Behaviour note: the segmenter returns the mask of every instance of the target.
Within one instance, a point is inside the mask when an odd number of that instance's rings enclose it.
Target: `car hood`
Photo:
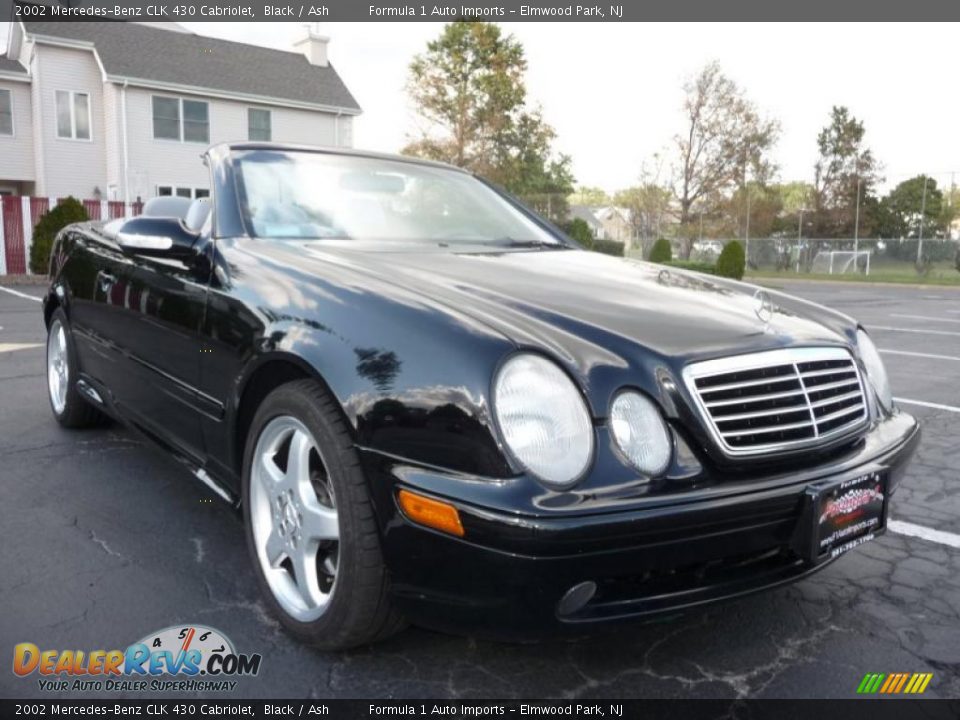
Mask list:
[[[484,252],[367,252],[325,248],[323,243],[308,243],[307,255],[319,262],[341,262],[451,306],[493,326],[521,346],[538,346],[559,352],[562,357],[576,354],[575,346],[587,346],[615,352],[624,345],[638,345],[663,356],[686,359],[798,345],[825,344],[849,344],[856,330],[851,318],[821,306],[771,290],[762,290],[769,295],[768,316],[761,312],[757,286],[682,271],[648,263],[578,250],[551,250]]]

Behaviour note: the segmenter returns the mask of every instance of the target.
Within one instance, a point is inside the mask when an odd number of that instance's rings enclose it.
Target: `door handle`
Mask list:
[[[113,275],[103,271],[99,271],[97,274],[97,278],[98,284],[102,292],[107,293],[117,281],[117,278]]]

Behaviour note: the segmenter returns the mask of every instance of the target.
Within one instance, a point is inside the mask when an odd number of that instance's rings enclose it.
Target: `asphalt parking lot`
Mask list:
[[[201,623],[223,630],[241,651],[264,654],[260,676],[244,679],[234,697],[486,697],[501,698],[852,697],[865,672],[933,672],[926,696],[960,698],[960,290],[841,284],[783,283],[785,290],[838,308],[864,321],[881,349],[902,407],[924,421],[921,449],[892,505],[893,530],[797,585],[665,621],[578,641],[520,645],[498,644],[410,629],[378,646],[331,655],[298,644],[280,630],[258,598],[239,520],[181,467],[118,427],[82,432],[62,431],[52,418],[46,397],[40,287],[0,288],[0,667],[0,697],[43,697],[35,678],[16,678],[8,668],[14,643],[29,641],[43,648],[122,648],[155,630],[182,623]]]

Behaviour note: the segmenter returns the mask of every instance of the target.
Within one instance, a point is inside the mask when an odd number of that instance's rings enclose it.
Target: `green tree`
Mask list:
[[[578,205],[594,206],[592,207],[610,205],[612,201],[607,192],[601,188],[595,187],[579,186],[569,198],[571,204]]]
[[[923,233],[925,238],[942,237],[945,230],[943,209],[944,203],[944,194],[937,186],[936,180],[923,175],[919,175],[899,183],[882,201],[883,213],[883,225],[879,230],[884,237],[901,238],[918,238],[922,219]]]
[[[920,174],[900,183],[883,198],[879,215],[881,220],[879,231],[882,236],[902,240],[898,242],[888,241],[886,253],[902,260],[916,261],[919,253],[921,261],[931,261],[950,260],[953,254],[953,244],[937,241],[946,237],[947,228],[952,217],[946,206],[944,194],[938,187],[935,179]],[[923,248],[918,248],[922,222]]]
[[[439,37],[429,42],[426,51],[412,60],[407,88],[411,100],[423,124],[422,132],[403,149],[404,153],[443,161],[469,169],[525,199],[538,210],[559,221],[566,216],[567,198],[574,189],[570,157],[554,152],[555,130],[543,120],[539,109],[528,107],[524,77],[527,66],[522,45],[511,35],[505,35],[496,24],[476,21],[458,21],[445,26]]]
[[[775,170],[768,156],[779,135],[779,123],[763,118],[738,85],[723,74],[716,62],[709,64],[694,78],[684,86],[686,95],[683,108],[685,122],[683,131],[675,137],[677,172],[674,191],[678,201],[682,256],[688,259],[693,241],[699,231],[695,208],[721,200],[732,187],[744,188],[749,178],[764,185]]]
[[[664,238],[659,238],[653,245],[649,255],[649,261],[656,263],[666,263],[672,261],[672,248],[670,242]]]
[[[743,245],[739,242],[735,240],[727,243],[721,252],[717,260],[716,267],[716,274],[720,276],[731,278],[738,280],[742,279],[745,269],[745,254]]]
[[[52,247],[57,234],[65,227],[73,223],[87,221],[89,218],[81,202],[72,197],[68,197],[61,200],[55,208],[49,210],[39,220],[33,230],[32,243],[30,250],[30,269],[32,273],[42,275],[48,273]]]
[[[649,254],[654,239],[660,236],[669,218],[672,198],[671,190],[651,182],[644,182],[640,185],[623,189],[614,193],[614,204],[627,210],[632,237],[640,240],[641,246],[644,256]]]
[[[815,166],[812,221],[814,234],[820,237],[854,237],[858,188],[860,203],[859,234],[865,236],[871,233],[876,222],[875,212],[877,204],[867,200],[880,180],[879,165],[872,152],[865,144],[865,129],[863,123],[852,116],[845,106],[833,106],[828,124],[822,129],[817,138],[818,156]]]
[[[565,229],[566,233],[573,239],[588,249],[592,247],[594,239],[589,226],[586,221],[581,218],[573,218],[570,222],[566,224]]]

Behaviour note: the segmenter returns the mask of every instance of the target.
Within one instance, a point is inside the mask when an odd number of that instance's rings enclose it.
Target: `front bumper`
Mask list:
[[[412,622],[437,629],[519,639],[586,630],[593,626],[668,614],[792,582],[825,566],[830,560],[813,565],[793,550],[800,531],[805,489],[815,482],[852,475],[865,468],[881,466],[888,472],[888,493],[894,493],[919,442],[920,427],[914,418],[901,412],[875,425],[858,449],[839,461],[705,493],[685,492],[637,503],[632,509],[611,512],[519,514],[472,504],[471,480],[413,467],[368,451],[363,454],[381,528],[383,549],[396,605]],[[456,504],[465,530],[465,538],[455,538],[411,523],[400,511],[394,498],[401,486]],[[596,592],[586,604],[572,609],[561,601],[571,588],[585,582],[596,583]]]

